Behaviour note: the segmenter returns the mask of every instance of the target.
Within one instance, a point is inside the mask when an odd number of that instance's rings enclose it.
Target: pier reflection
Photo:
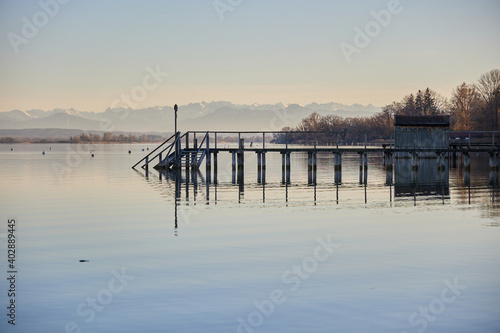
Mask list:
[[[371,159],[369,168],[361,154],[358,179],[358,168],[348,164],[344,169],[337,167],[341,163],[336,163],[326,170],[321,170],[319,182],[315,173],[312,177],[309,171],[314,171],[314,162],[306,174],[303,170],[301,176],[285,169],[285,182],[280,181],[278,168],[266,183],[264,174],[251,172],[245,173],[241,170],[219,170],[215,169],[210,177],[208,172],[203,172],[198,169],[184,169],[172,171],[137,171],[152,186],[168,200],[173,202],[175,207],[174,230],[176,235],[179,227],[189,221],[192,215],[203,211],[197,207],[222,204],[229,205],[240,204],[251,205],[257,209],[271,205],[291,206],[314,205],[334,205],[353,207],[375,207],[384,206],[453,204],[470,205],[476,204],[482,210],[485,217],[496,218],[500,215],[500,204],[499,173],[497,168],[488,167],[481,156],[476,156],[471,167],[466,155],[463,160],[468,163],[457,162],[457,168],[443,156],[436,158],[397,157],[382,164],[380,159]],[[489,222],[488,226],[499,226],[497,222]]]
[[[392,203],[401,204],[413,197],[415,202],[429,203],[429,200],[450,200],[450,184],[452,176],[454,198],[463,204],[487,200],[493,203],[498,202],[499,176],[498,170],[489,168],[476,155],[472,170],[467,156],[466,163],[458,162],[456,170],[444,155],[434,158],[396,157],[383,165],[380,159],[370,160],[370,168],[360,154],[359,183],[357,178],[358,170],[349,165],[343,169],[336,162],[327,172],[323,168],[319,182],[309,171],[314,171],[314,157],[309,158],[311,167],[299,177],[285,169],[285,182],[281,182],[276,169],[270,180],[266,182],[263,173],[245,172],[240,169],[219,170],[219,180],[216,168],[212,174],[198,169],[165,170],[141,173],[152,184],[167,197],[174,198],[177,204],[186,205],[215,205],[219,203],[271,204],[316,205],[318,201],[327,204],[349,204]],[[484,193],[489,193],[488,199],[484,197]],[[484,192],[486,186],[489,190]]]
[[[409,158],[396,158],[394,165],[394,197],[422,196],[436,196],[448,198],[450,194],[449,173],[448,163],[437,158],[422,158],[415,161]],[[389,181],[389,175],[386,180]]]

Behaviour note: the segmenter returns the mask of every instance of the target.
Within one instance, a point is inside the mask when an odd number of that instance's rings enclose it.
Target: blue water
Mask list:
[[[175,200],[175,179],[159,175],[157,171],[132,170],[131,166],[155,145],[106,145],[84,146],[56,144],[0,145],[1,268],[7,278],[7,220],[13,217],[17,221],[16,284],[16,326],[8,325],[8,280],[0,281],[2,317],[0,331],[5,332],[426,332],[500,332],[500,224],[497,186],[490,185],[487,158],[473,155],[470,186],[464,183],[464,169],[450,169],[448,193],[443,194],[395,196],[395,186],[387,186],[381,156],[370,157],[367,185],[359,184],[357,154],[343,156],[342,183],[337,187],[333,182],[333,155],[318,155],[318,186],[307,186],[307,156],[292,153],[291,185],[281,185],[281,155],[267,154],[266,188],[256,182],[256,156],[246,154],[245,187],[231,184],[230,154],[219,154],[218,184],[205,185],[205,169],[187,184],[181,183],[181,197]]]

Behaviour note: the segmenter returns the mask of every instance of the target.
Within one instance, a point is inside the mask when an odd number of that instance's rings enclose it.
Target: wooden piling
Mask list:
[[[236,152],[234,151],[232,151],[232,183],[235,184],[236,182]]]
[[[413,171],[417,171],[418,169],[418,153],[417,151],[413,151],[411,155],[411,170]]]
[[[470,153],[469,151],[465,151],[463,154],[464,168],[465,171],[470,171],[470,163],[471,159],[470,158]]]
[[[287,183],[290,183],[290,177],[291,179],[290,172],[290,153],[289,151],[286,155],[286,179]]]
[[[490,171],[494,171],[497,172],[498,170],[498,153],[494,151],[490,151],[489,154],[489,167]]]
[[[457,168],[457,151],[456,147],[454,147],[452,153],[452,168]]]
[[[206,142],[206,150],[205,152],[206,164],[207,182],[210,182],[211,170],[211,163],[210,144],[210,137],[207,131]]]
[[[393,152],[386,152],[385,157],[385,168],[386,172],[392,172],[393,170],[394,156]]]
[[[213,157],[214,175],[213,180],[216,185],[218,181],[218,156],[217,152],[215,152],[213,153]]]
[[[313,169],[313,173],[316,174],[317,168],[317,153],[315,150],[312,154],[312,159]]]
[[[311,173],[312,174],[313,165],[312,158],[312,153],[313,155],[312,151],[309,151],[307,152],[308,156],[308,173]]]
[[[261,155],[262,155],[262,183],[265,184],[266,182],[266,153],[263,151]]]
[[[466,151],[468,152],[464,152],[464,183],[465,185],[469,185],[470,183],[470,152]]]
[[[283,152],[280,152],[282,156],[282,183],[285,184],[286,182],[286,152],[282,151]]]
[[[360,151],[358,152],[359,156],[359,183],[362,184],[363,182],[363,151]]]
[[[334,178],[335,184],[340,184],[342,181],[342,153],[338,151],[334,153]]]
[[[363,180],[364,184],[367,184],[368,170],[368,160],[366,148],[363,155],[364,163],[364,169]]]
[[[257,151],[257,183],[259,183],[259,185],[262,181],[262,153],[259,151]]]
[[[244,169],[244,139],[240,139],[239,142],[239,150],[237,155],[238,159],[238,171]]]

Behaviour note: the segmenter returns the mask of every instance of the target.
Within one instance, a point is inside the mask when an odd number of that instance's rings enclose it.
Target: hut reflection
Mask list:
[[[435,158],[428,157],[424,158],[404,157],[399,157],[395,159],[394,168],[394,197],[420,196],[432,196],[449,197],[450,193],[449,178],[449,171],[448,164],[441,155]]]

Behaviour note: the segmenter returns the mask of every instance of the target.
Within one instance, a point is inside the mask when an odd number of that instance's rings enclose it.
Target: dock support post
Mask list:
[[[385,167],[386,171],[388,171],[392,172],[393,170],[393,163],[394,157],[393,152],[386,152],[386,163]]]
[[[418,171],[418,152],[414,151],[413,151],[411,155],[411,170],[414,171]]]
[[[316,184],[317,182],[317,153],[315,150],[312,154],[313,172],[313,183]]]
[[[262,155],[262,183],[265,184],[266,182],[266,154],[263,150]]]
[[[185,138],[185,148],[188,149],[189,149],[189,132],[187,132]]]
[[[359,156],[359,183],[362,184],[363,182],[363,152],[361,151],[358,152]]]
[[[244,139],[240,139],[239,143],[238,158],[238,171],[241,170],[243,170],[244,166]]]
[[[259,185],[262,181],[262,152],[258,151],[257,152],[257,182]]]
[[[309,151],[307,152],[308,156],[308,183],[309,185],[314,184],[313,179],[313,152],[311,151]]]
[[[218,175],[218,154],[219,153],[215,152],[213,154],[213,161],[214,173],[214,177],[213,181],[216,183],[217,183]]]
[[[189,192],[190,176],[191,172],[188,166],[186,166],[185,171],[185,195],[186,201],[189,201]],[[179,175],[181,175],[182,171],[180,168],[178,171]]]
[[[468,151],[464,151],[463,155],[464,157],[464,170],[466,171],[470,171],[470,152]]]
[[[494,151],[491,151],[490,154],[489,163],[490,171],[494,171],[497,172],[498,170],[498,153]]]
[[[467,151],[463,153],[464,157],[464,181],[465,185],[468,185],[470,182],[470,153],[471,152]]]
[[[456,147],[453,147],[452,158],[452,168],[457,168],[457,154]]]
[[[207,183],[210,183],[211,181],[211,163],[210,144],[210,137],[209,132],[207,132],[206,143],[206,153],[205,151],[206,159],[206,174],[207,180],[206,178]]]
[[[192,154],[190,163],[192,168],[196,168],[196,154]],[[195,134],[195,137],[193,139],[193,149],[196,151],[198,148],[198,142]]]
[[[489,162],[489,175],[490,185],[497,185],[499,180],[498,173],[499,169],[498,160],[498,152],[494,151],[490,151],[489,154],[490,155]]]
[[[363,180],[364,184],[367,184],[368,168],[368,162],[367,153],[365,149],[364,154],[364,178]]]
[[[146,156],[145,163],[145,167],[146,171],[148,171],[149,165],[149,156]]]
[[[234,151],[231,152],[232,156],[232,184],[235,184],[236,182],[236,152]]]
[[[282,151],[281,153],[282,157],[282,184],[285,184],[286,180],[286,152]]]
[[[291,180],[291,155],[290,151],[287,155],[287,183],[290,184]]]
[[[238,182],[242,187],[244,180],[243,176],[244,174],[244,139],[240,138],[239,143],[239,150],[237,155],[238,171]]]
[[[334,178],[335,184],[341,184],[342,180],[342,153],[338,151],[334,153]]]
[[[389,186],[393,185],[393,173],[391,168],[390,171],[387,167],[386,172],[386,181],[385,185]]]

